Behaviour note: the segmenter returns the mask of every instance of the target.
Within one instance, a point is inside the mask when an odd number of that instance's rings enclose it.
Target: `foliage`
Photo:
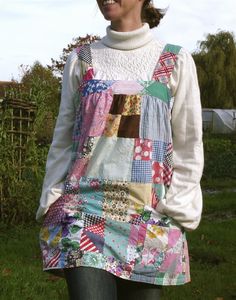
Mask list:
[[[236,179],[236,143],[235,136],[221,135],[215,135],[205,134],[204,139],[204,148],[205,164],[204,171],[203,180],[207,180],[216,178],[220,179],[225,178],[232,178]]]
[[[235,193],[227,193],[223,192],[218,194],[204,195],[204,206],[203,219],[199,228],[195,231],[187,234],[189,245],[191,264],[191,272],[192,282],[183,286],[173,287],[164,287],[163,290],[162,300],[198,300],[235,299],[235,279],[236,273],[235,262],[235,231],[236,225],[234,208],[234,217],[231,213],[235,202]],[[65,280],[42,272],[42,268],[41,255],[38,242],[39,225],[28,226],[4,226],[0,227],[0,255],[1,259],[0,270],[0,300],[13,299],[32,299],[36,300],[53,299],[62,300],[68,298]]]
[[[9,132],[9,119],[12,115],[12,108],[8,108],[1,114],[0,133],[0,205],[0,213],[1,221],[7,223],[25,223],[33,221],[36,209],[38,205],[38,201],[40,194],[44,172],[46,157],[48,146],[40,146],[37,141],[37,127],[43,114],[40,113],[41,106],[39,105],[38,113],[31,132],[27,140],[24,145],[20,144],[17,136],[12,139],[12,135]],[[19,158],[19,147],[23,147],[22,150],[22,162]],[[17,96],[17,91],[14,92],[15,96]],[[43,91],[41,91],[42,99],[43,97]]]
[[[24,99],[30,98],[28,100],[36,104],[37,108],[37,116],[34,127],[38,140],[43,141],[47,143],[51,141],[56,118],[58,111],[59,104],[60,98],[60,83],[58,78],[53,75],[52,71],[48,68],[43,66],[37,61],[29,68],[29,67],[22,68],[23,73],[22,76],[21,83],[24,88],[25,94],[21,95]]]
[[[51,57],[51,61],[52,65],[47,67],[54,73],[54,74],[60,78],[62,77],[64,66],[69,55],[73,50],[74,49],[84,44],[89,44],[95,41],[100,39],[100,37],[98,36],[86,35],[88,36],[82,37],[73,38],[72,43],[68,44],[66,48],[63,48],[62,54],[59,59],[60,60],[56,60],[52,58]]]
[[[192,54],[195,61],[197,68],[201,93],[203,107],[212,108],[236,108],[236,84],[235,86],[236,78],[236,41],[233,33],[226,31],[220,31],[216,34],[207,34],[206,40],[199,42],[199,50]]]
[[[12,154],[17,153],[17,145],[1,140],[0,148],[1,160],[5,162],[0,164],[0,174],[1,182],[0,186],[1,190],[1,197],[0,201],[1,207],[1,221],[8,224],[31,223],[33,222],[40,195],[41,188],[44,175],[44,167],[46,155],[48,148],[45,147],[41,148],[36,147],[36,144],[31,141],[26,147],[25,154],[26,158],[21,175],[18,174],[22,166],[16,156],[12,159]]]

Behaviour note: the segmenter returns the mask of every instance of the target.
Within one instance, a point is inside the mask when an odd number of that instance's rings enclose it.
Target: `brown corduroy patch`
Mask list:
[[[115,115],[122,114],[123,110],[124,110],[125,100],[127,96],[128,95],[120,94],[116,94],[113,96],[113,100],[109,113]]]
[[[121,118],[117,136],[119,137],[130,138],[138,138],[139,136],[139,129],[140,117],[139,115],[123,116],[122,114]]]

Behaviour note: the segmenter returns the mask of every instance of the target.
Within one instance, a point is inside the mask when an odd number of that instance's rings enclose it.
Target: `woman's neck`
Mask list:
[[[153,36],[150,29],[148,24],[144,23],[140,28],[134,30],[122,32],[120,31],[116,31],[110,26],[107,27],[107,35],[101,39],[102,42],[105,46],[119,50],[133,50],[142,47],[147,44],[153,40]]]
[[[127,32],[135,30],[141,28],[143,25],[142,21],[140,18],[136,20],[132,19],[130,20],[128,19],[116,21],[111,21],[111,22],[110,26],[112,30],[120,32]]]

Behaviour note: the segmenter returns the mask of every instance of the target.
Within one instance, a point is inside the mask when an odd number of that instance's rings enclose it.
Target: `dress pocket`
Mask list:
[[[63,219],[65,216],[64,208],[65,200],[63,195],[62,195],[50,206],[44,218],[43,222],[43,226],[55,225],[56,224],[61,223]]]

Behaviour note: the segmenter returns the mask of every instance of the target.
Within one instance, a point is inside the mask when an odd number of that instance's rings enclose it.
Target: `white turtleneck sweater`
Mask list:
[[[181,48],[176,66],[169,81],[169,86],[174,96],[174,104],[172,110],[172,121],[174,170],[171,185],[164,199],[158,204],[157,211],[173,218],[186,229],[192,230],[196,228],[200,222],[202,207],[202,196],[200,183],[203,167],[202,126],[200,96],[195,65],[191,56],[187,51]],[[130,32],[117,32],[108,27],[106,36],[100,41],[93,43],[91,47],[95,79],[110,80],[151,80],[155,66],[164,46],[154,38],[146,22],[141,28]],[[75,109],[74,96],[81,78],[80,64],[76,52],[73,50],[67,61],[64,69],[61,102],[60,108],[53,139],[47,159],[46,172],[39,207],[36,218],[40,219],[47,211],[51,204],[55,202],[63,192],[65,178],[71,161],[72,134],[75,117]]]

